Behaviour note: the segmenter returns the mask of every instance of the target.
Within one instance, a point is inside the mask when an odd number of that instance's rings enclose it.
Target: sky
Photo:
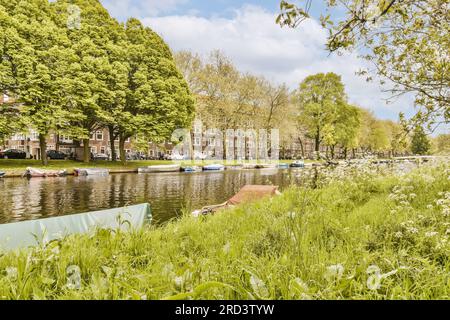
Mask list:
[[[366,66],[364,61],[359,58],[357,52],[342,55],[330,54],[325,50],[327,32],[319,25],[316,19],[307,20],[296,29],[282,28],[275,23],[279,7],[279,0],[149,0],[100,0],[113,16],[122,22],[131,17],[136,17],[163,37],[174,52],[181,50],[189,50],[206,57],[212,50],[220,49],[233,61],[240,71],[264,76],[275,84],[285,83],[292,89],[297,88],[300,82],[309,75],[321,72],[334,72],[342,76],[350,103],[372,110],[381,119],[398,120],[398,112],[404,112],[408,117],[415,113],[413,96],[404,96],[386,104],[389,94],[384,92],[377,82],[367,83],[364,78],[354,73]],[[321,1],[314,1],[310,12],[317,18],[325,9]]]

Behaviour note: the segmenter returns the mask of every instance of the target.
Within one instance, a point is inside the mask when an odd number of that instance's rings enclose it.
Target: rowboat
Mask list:
[[[147,203],[138,205],[93,212],[56,217],[25,221],[0,225],[0,249],[12,250],[31,246],[44,245],[53,240],[60,239],[73,234],[85,234],[100,229],[120,230],[127,231],[140,228],[146,223],[150,223],[152,218],[150,205]]]
[[[25,172],[23,176],[30,177],[28,178],[37,177],[61,177],[67,175],[67,171],[65,170],[47,170],[39,169],[28,167]]]
[[[75,177],[76,176],[107,176],[109,175],[109,171],[108,169],[96,168],[88,168],[78,169],[78,168],[74,170]]]
[[[203,170],[206,171],[221,171],[225,170],[225,166],[221,164],[213,164],[211,165],[207,165],[203,167]]]
[[[174,165],[159,165],[143,167],[139,168],[138,171],[140,173],[153,173],[172,172],[179,172],[181,169],[181,165],[177,164],[172,164]]]
[[[189,166],[191,167],[186,167],[182,168],[182,171],[186,173],[189,173],[202,172],[203,168],[198,166]]]
[[[300,160],[296,160],[298,161],[293,161],[295,162],[291,163],[290,167],[295,168],[304,168],[305,166],[305,165],[304,161]]]
[[[6,174],[5,172],[1,172],[0,170],[0,178],[4,177]]]
[[[191,213],[195,217],[209,214],[214,213],[220,210],[231,208],[235,206],[240,204],[253,202],[261,199],[266,198],[277,196],[281,194],[278,189],[278,186],[262,185],[246,185],[235,195],[227,201],[221,204],[213,205],[204,207]]]
[[[273,169],[278,167],[277,164],[271,163],[268,163],[264,164],[257,164],[256,167],[258,169]]]
[[[279,165],[278,163],[278,168],[281,169],[289,169],[289,164],[287,163],[280,163]]]
[[[226,166],[226,170],[242,170],[243,168],[243,166],[241,165],[234,165],[232,166]]]
[[[245,170],[251,169],[255,169],[257,168],[257,164],[255,163],[247,163],[243,164],[243,169],[247,169]]]

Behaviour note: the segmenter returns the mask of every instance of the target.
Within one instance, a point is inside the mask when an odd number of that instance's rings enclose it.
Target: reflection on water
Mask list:
[[[187,174],[183,173],[143,174],[114,174],[107,177],[79,177],[22,179],[18,178],[0,180],[0,223],[5,223],[58,215],[63,215],[119,207],[146,202],[150,202],[155,221],[160,223],[180,215],[183,209],[198,208],[208,205],[225,202],[241,189],[244,185],[255,184],[278,185],[282,189],[287,186],[300,183],[301,179],[298,170],[241,170],[233,171]]]

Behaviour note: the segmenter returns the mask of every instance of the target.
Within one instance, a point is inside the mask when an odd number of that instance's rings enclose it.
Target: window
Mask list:
[[[154,150],[150,150],[149,152],[150,156],[152,156],[153,158],[154,154]]]
[[[35,131],[31,131],[30,134],[30,140],[34,141],[38,141],[39,139],[39,134]]]
[[[103,131],[97,131],[96,134],[96,140],[101,141],[103,141]]]
[[[102,146],[100,149],[100,153],[103,154],[107,153],[106,152],[105,149],[106,148]]]
[[[130,153],[132,151],[128,149],[125,150],[126,153]]]
[[[215,138],[209,138],[208,141],[209,146],[210,145],[214,145],[215,143]]]
[[[128,138],[124,141],[127,142],[129,142],[127,143],[131,142],[131,138]]]
[[[71,143],[74,141],[68,136],[67,136],[63,135],[65,136],[60,136],[60,142],[67,143]]]
[[[195,137],[194,140],[194,145],[199,146],[201,145],[201,139],[199,137]]]

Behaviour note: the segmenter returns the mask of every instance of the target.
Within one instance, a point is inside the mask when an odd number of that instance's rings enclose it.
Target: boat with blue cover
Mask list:
[[[182,168],[182,171],[186,173],[191,173],[202,172],[203,168],[198,166],[188,166],[190,167],[186,167]]]
[[[293,168],[304,168],[305,166],[305,164],[303,160],[298,160],[294,161],[293,163],[291,163],[290,167]]]

